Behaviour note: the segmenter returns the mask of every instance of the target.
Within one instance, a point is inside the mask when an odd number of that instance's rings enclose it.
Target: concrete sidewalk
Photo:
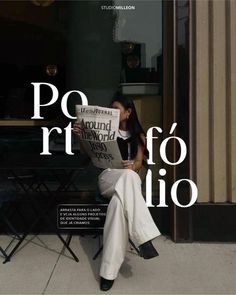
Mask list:
[[[0,263],[0,294],[116,294],[236,294],[236,244],[206,243],[175,244],[167,236],[159,236],[154,243],[159,252],[160,256],[150,260],[144,260],[133,251],[128,250],[126,259],[112,289],[107,292],[100,292],[99,287],[99,270],[101,255],[93,262],[92,257],[98,249],[98,240],[90,236],[82,237],[74,236],[71,243],[73,249],[81,260],[77,263],[66,253],[62,253],[63,248],[59,239],[53,235],[41,235],[36,237],[32,236],[15,255],[9,263],[5,264]],[[7,244],[8,236],[0,236],[0,245]]]

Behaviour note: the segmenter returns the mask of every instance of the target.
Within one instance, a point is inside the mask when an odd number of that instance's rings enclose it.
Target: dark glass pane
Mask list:
[[[50,137],[50,145],[58,147],[57,152],[65,153],[65,136],[63,128],[67,126],[70,121],[63,113],[61,109],[61,100],[66,91],[79,90],[85,93],[90,104],[108,106],[112,96],[117,89],[121,89],[124,93],[132,96],[135,100],[138,112],[145,130],[154,125],[162,126],[162,100],[161,96],[162,70],[162,1],[114,1],[50,1],[47,6],[41,6],[42,1],[1,1],[0,18],[0,36],[1,40],[0,57],[0,120],[1,160],[7,162],[10,154],[21,160],[29,153],[39,157],[42,150],[42,131],[39,125],[35,128],[35,124],[49,127],[60,126],[63,132],[60,136],[55,130]],[[54,104],[41,107],[40,113],[44,120],[31,120],[34,113],[34,88],[32,82],[41,82],[53,84],[58,90],[59,95],[57,100]],[[41,105],[49,103],[52,97],[51,87],[43,85],[40,92],[40,101]],[[74,114],[76,104],[82,104],[79,94],[72,94],[68,101],[68,110],[70,114]],[[78,153],[76,146],[76,139],[72,138],[75,145],[74,152]],[[160,164],[161,160],[157,159],[156,163]],[[17,124],[26,125],[20,128]],[[9,127],[12,123],[16,127]]]

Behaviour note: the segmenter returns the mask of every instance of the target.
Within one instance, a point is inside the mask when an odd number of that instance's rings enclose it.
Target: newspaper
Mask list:
[[[116,140],[118,135],[119,122],[120,110],[117,109],[107,108],[96,106],[91,106],[76,105],[76,113],[78,121],[81,125],[82,131],[80,137],[82,144],[84,149],[91,159],[94,165],[99,168],[123,168],[121,163],[122,159],[118,145]]]

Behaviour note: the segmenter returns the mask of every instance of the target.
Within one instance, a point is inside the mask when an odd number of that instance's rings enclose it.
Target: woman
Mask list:
[[[124,260],[129,236],[134,243],[139,246],[140,254],[144,259],[149,259],[159,255],[153,246],[151,240],[161,235],[151,216],[142,195],[141,186],[141,180],[138,173],[141,168],[145,154],[147,153],[145,145],[145,134],[139,122],[133,101],[129,98],[117,92],[111,104],[111,107],[120,110],[120,121],[117,141],[123,159],[122,164],[124,169],[105,169],[99,176],[98,182],[100,191],[103,196],[111,199],[108,206],[103,236],[103,253],[100,271],[101,280],[100,285],[101,290],[106,291],[111,288],[115,279]],[[79,123],[74,123],[74,130],[76,134],[80,134],[81,128]]]

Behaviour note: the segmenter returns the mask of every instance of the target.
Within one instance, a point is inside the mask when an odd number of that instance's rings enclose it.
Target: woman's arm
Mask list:
[[[73,125],[73,130],[74,134],[78,136],[79,142],[80,151],[82,154],[86,154],[86,151],[82,141],[81,142],[80,135],[82,130],[81,125],[79,122],[75,122]]]
[[[82,130],[81,125],[79,122],[74,122],[73,127],[73,131],[76,135],[80,136]]]

